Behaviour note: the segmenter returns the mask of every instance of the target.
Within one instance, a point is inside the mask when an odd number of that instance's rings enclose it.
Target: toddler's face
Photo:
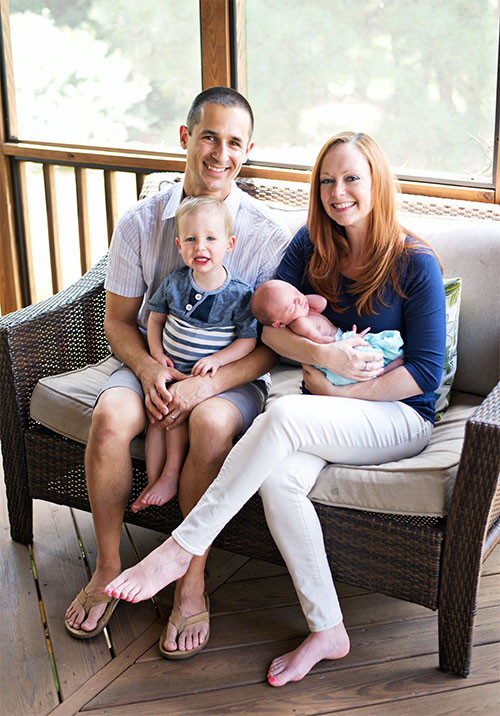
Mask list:
[[[179,235],[176,239],[178,248],[186,265],[196,271],[206,273],[219,267],[222,263],[226,253],[231,252],[234,246],[234,237],[228,236],[227,231],[222,213],[216,209],[210,209],[187,214],[180,219]]]

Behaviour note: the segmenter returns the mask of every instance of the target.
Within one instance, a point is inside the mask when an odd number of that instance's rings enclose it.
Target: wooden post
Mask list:
[[[229,12],[229,0],[200,0],[201,53],[202,63],[202,88],[206,89],[213,86],[224,86],[231,87],[230,29]]]
[[[0,307],[3,314],[16,310],[23,306],[19,262],[15,232],[15,221],[11,170],[9,157],[3,153],[3,143],[8,139],[5,119],[7,110],[4,104],[3,95],[0,91],[0,237]],[[15,131],[15,103],[13,75],[7,0],[0,0],[0,30],[2,34],[3,59],[5,68],[6,84],[6,91],[10,112],[10,132]]]

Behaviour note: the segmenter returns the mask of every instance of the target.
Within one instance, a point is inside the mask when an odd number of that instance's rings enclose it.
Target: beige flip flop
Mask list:
[[[117,605],[120,600],[109,596],[105,593],[91,595],[87,594],[84,587],[77,596],[76,599],[84,608],[85,616],[84,622],[87,617],[91,608],[99,604],[107,603],[107,606],[103,614],[99,619],[94,629],[90,631],[86,631],[72,627],[65,617],[65,627],[69,634],[78,639],[87,639],[95,637],[102,632],[109,622],[114,611]]]
[[[174,608],[169,618],[168,622],[173,624],[177,630],[177,637],[187,628],[201,623],[208,622],[209,626],[208,632],[204,641],[198,646],[188,651],[184,650],[167,651],[163,646],[165,640],[168,623],[164,628],[160,637],[159,646],[160,651],[163,657],[167,659],[184,659],[189,658],[200,652],[208,643],[210,632],[209,598],[206,592],[204,594],[206,610],[188,617],[181,616]]]

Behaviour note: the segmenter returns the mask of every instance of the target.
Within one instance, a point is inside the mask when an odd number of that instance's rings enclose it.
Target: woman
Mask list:
[[[440,261],[427,244],[405,232],[396,219],[394,186],[388,162],[376,143],[367,135],[348,132],[334,136],[321,150],[313,170],[308,223],[294,236],[276,277],[288,281],[305,293],[319,293],[330,302],[325,314],[336,325],[347,331],[355,323],[360,331],[370,326],[372,331],[400,330],[404,341],[404,364],[381,375],[381,362],[371,360],[372,355],[355,351],[349,341],[319,346],[285,328],[264,328],[263,340],[277,352],[303,363],[305,395],[289,395],[275,401],[230,453],[217,478],[194,509],[163,545],[108,585],[107,594],[132,601],[144,600],[184,573],[193,555],[202,555],[221,529],[259,487],[269,527],[290,571],[311,633],[297,649],[272,661],[267,677],[274,687],[301,678],[322,658],[342,658],[349,650],[349,642],[324,549],[321,529],[315,510],[307,496],[326,461],[353,464],[378,464],[415,455],[427,445],[434,421],[434,392],[442,374],[445,344],[445,302]],[[334,386],[314,364],[358,381],[344,386]]]

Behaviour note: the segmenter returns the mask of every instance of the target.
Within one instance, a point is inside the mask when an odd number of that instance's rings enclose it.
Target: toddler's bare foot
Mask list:
[[[185,550],[170,536],[166,541],[133,567],[126,570],[107,585],[105,591],[108,595],[134,603],[150,598],[167,585],[183,576],[189,567],[193,555]]]
[[[148,506],[144,499],[149,492],[154,484],[149,484],[149,482],[131,506],[131,511],[136,513],[144,509]]]
[[[268,670],[268,682],[275,687],[282,686],[290,681],[299,681],[311,670],[314,665],[323,659],[336,659],[344,657],[348,654],[350,646],[349,638],[342,621],[339,625],[324,631],[311,633],[296,649],[273,660]]]
[[[137,512],[151,505],[161,506],[173,498],[177,492],[179,477],[179,472],[162,474],[156,482],[148,484],[138,497],[136,501],[132,504],[131,509],[133,512]]]

